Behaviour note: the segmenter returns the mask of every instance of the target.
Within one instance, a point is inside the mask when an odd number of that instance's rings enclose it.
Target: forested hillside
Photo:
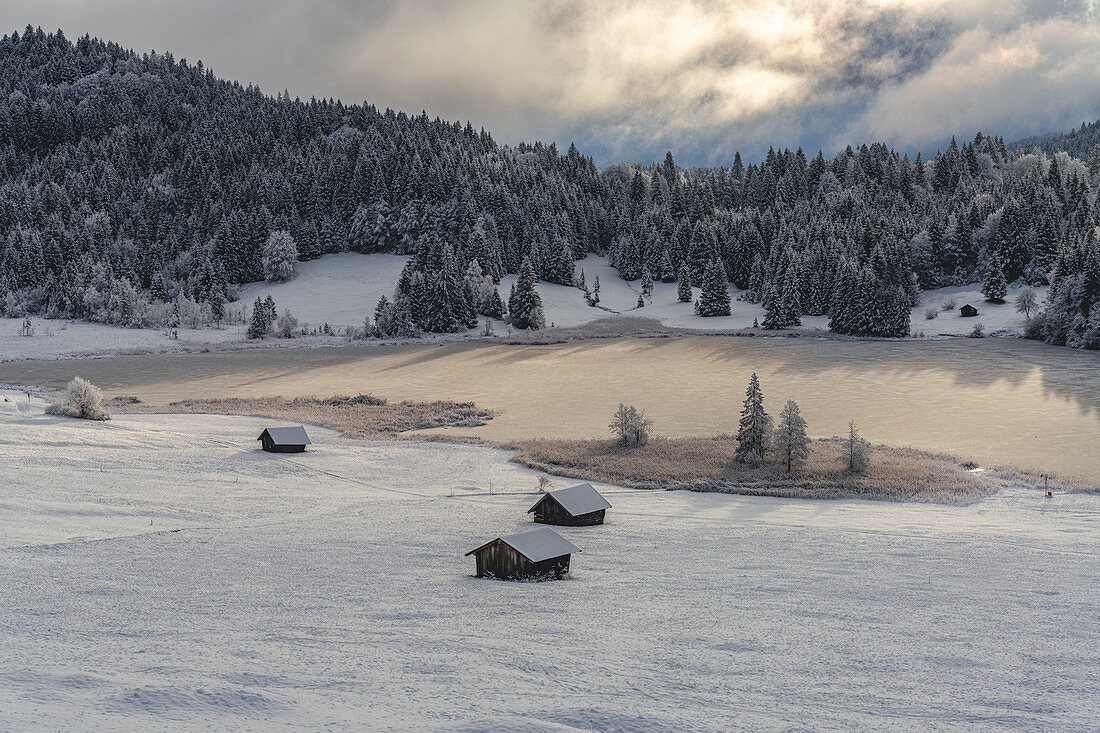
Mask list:
[[[879,143],[848,148],[834,156],[773,149],[762,162],[746,164],[733,152],[728,168],[680,168],[670,153],[661,164],[597,166],[572,145],[564,154],[553,144],[503,146],[474,126],[329,100],[302,101],[217,79],[211,71],[168,54],[138,54],[88,36],[76,41],[29,28],[0,40],[0,304],[7,316],[33,312],[130,325],[161,325],[186,310],[217,321],[235,284],[264,278],[263,249],[273,233],[288,231],[301,261],[340,251],[415,253],[398,294],[416,298],[414,326],[431,330],[464,329],[462,308],[434,291],[458,289],[471,261],[493,281],[530,261],[537,278],[569,284],[575,260],[591,252],[605,254],[624,278],[687,279],[704,286],[705,315],[722,304],[706,292],[730,281],[767,307],[770,327],[795,325],[802,314],[829,315],[832,330],[861,335],[909,335],[909,310],[924,288],[984,280],[991,299],[1010,281],[1052,282],[1051,303],[1031,330],[1051,342],[1100,348],[1100,254],[1096,235],[1100,153],[1083,160],[1007,147],[1001,138],[979,135],[960,145],[954,140],[932,160],[909,159]],[[452,315],[431,318],[440,307]],[[283,253],[291,241],[279,235]]]
[[[1049,156],[1061,151],[1067,152],[1071,156],[1088,162],[1090,168],[1096,168],[1100,163],[1100,120],[1090,123],[1082,123],[1080,127],[1069,132],[1048,134],[1030,137],[1019,140],[1016,145],[1027,150],[1037,148]]]

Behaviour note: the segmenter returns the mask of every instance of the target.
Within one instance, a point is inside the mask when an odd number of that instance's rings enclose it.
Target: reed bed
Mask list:
[[[996,491],[999,483],[969,470],[958,458],[913,449],[876,445],[865,473],[848,472],[843,461],[844,440],[836,438],[813,440],[806,464],[788,474],[781,465],[767,464],[756,468],[733,461],[737,442],[732,435],[709,438],[654,438],[645,446],[630,447],[613,440],[529,440],[508,444],[516,451],[513,461],[550,474],[642,488],[659,488],[804,498],[851,498],[957,504],[971,503]]]

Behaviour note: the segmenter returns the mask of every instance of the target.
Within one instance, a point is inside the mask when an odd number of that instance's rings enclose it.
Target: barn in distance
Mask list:
[[[961,317],[976,317],[979,313],[978,309],[970,304],[964,304],[960,309],[960,313]]]
[[[270,452],[289,453],[305,451],[305,446],[311,444],[303,426],[274,427],[265,429],[257,439],[261,442],[261,446],[264,451]]]
[[[610,503],[588,483],[574,486],[546,493],[527,511],[534,514],[534,522],[539,523],[566,526],[590,526],[604,523],[606,509],[611,507]]]
[[[467,553],[466,556],[475,555],[476,561],[477,577],[507,580],[531,580],[536,581],[560,579],[569,573],[570,555],[581,550],[551,529],[546,527],[512,535],[499,537]]]

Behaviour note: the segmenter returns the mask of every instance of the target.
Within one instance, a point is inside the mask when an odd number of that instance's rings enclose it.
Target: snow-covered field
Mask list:
[[[332,326],[361,326],[366,315],[372,317],[381,295],[392,299],[398,278],[408,259],[405,255],[343,253],[327,255],[298,265],[298,275],[291,281],[279,283],[259,282],[242,285],[239,289],[239,301],[249,307],[257,297],[273,296],[280,314],[287,308],[301,322],[307,322],[312,326],[320,326],[327,321]]]
[[[273,296],[280,314],[287,308],[303,323],[317,328],[326,322],[335,329],[362,326],[364,316],[372,316],[380,296],[392,297],[394,286],[407,258],[401,255],[344,253],[300,264],[297,278],[285,283],[257,282],[241,286],[239,303],[247,308],[257,297]],[[540,282],[537,287],[544,304],[547,323],[559,327],[570,327],[621,314],[654,318],[671,327],[711,330],[745,329],[764,319],[762,306],[740,300],[741,292],[731,287],[731,316],[704,319],[695,315],[692,303],[679,303],[676,284],[655,283],[654,292],[639,309],[640,280],[628,284],[603,258],[591,256],[577,263],[590,286],[598,275],[601,286],[601,308],[588,307],[580,289]],[[178,339],[171,339],[163,329],[131,329],[97,324],[32,318],[35,335],[29,338],[20,335],[23,319],[0,318],[0,361],[110,355],[129,352],[187,351],[230,344],[239,346],[246,341],[243,326],[198,330],[178,329]],[[985,303],[978,284],[924,292],[922,305],[912,310],[912,332],[929,336],[970,334],[977,322],[982,323],[986,335],[1016,335],[1022,333],[1025,317],[1015,312],[1013,301],[1020,288],[1010,288],[1005,305]],[[961,318],[957,308],[928,321],[924,314],[929,305],[938,307],[952,298],[960,306],[969,302],[979,308],[979,317]],[[803,317],[803,328],[828,329],[827,317]],[[505,300],[516,275],[504,277],[498,288]],[[269,339],[249,346],[312,345]],[[321,338],[318,343],[346,343],[342,337]],[[502,335],[507,327],[498,321],[495,332]],[[1040,301],[1046,296],[1044,287],[1035,290]]]
[[[395,283],[407,258],[395,255],[347,253],[327,256],[299,265],[299,276],[287,283],[252,283],[241,287],[241,301],[247,303],[271,293],[279,309],[289,308],[298,318],[316,326],[326,322],[334,326],[361,325],[364,316],[372,314],[380,296],[392,297]],[[743,292],[731,287],[731,316],[704,319],[694,315],[693,304],[677,301],[677,283],[655,283],[653,295],[645,299],[645,307],[637,308],[641,282],[624,282],[603,257],[591,256],[577,263],[578,274],[583,271],[590,288],[599,276],[602,309],[588,306],[580,289],[540,282],[537,289],[543,301],[548,323],[563,327],[576,326],[621,313],[654,318],[673,328],[724,329],[746,328],[765,317],[761,305],[738,300]],[[978,321],[983,324],[986,335],[996,332],[1019,334],[1026,319],[1015,311],[1013,301],[1020,288],[1011,288],[1004,305],[985,303],[980,284],[925,291],[922,305],[912,310],[912,330],[929,335],[968,335]],[[950,299],[958,300],[955,310],[939,313],[934,320],[925,320],[926,307],[940,306]],[[957,309],[968,302],[979,308],[979,317],[962,319]],[[827,317],[805,317],[804,327],[827,329]],[[498,287],[505,300],[517,276],[505,276]],[[1035,289],[1040,302],[1045,296],[1045,288]]]
[[[53,320],[31,317],[33,336],[21,335],[24,318],[0,318],[0,362],[30,359],[59,359],[76,355],[89,356],[108,356],[132,351],[151,352],[198,349],[244,339],[244,326],[229,326],[222,329],[177,329],[175,340],[163,329],[134,329],[77,321]]]
[[[308,454],[275,456],[255,449],[265,420],[218,416],[119,416],[105,424],[44,416],[41,402],[4,392],[0,407],[0,730],[268,730],[288,728],[430,729],[451,731],[865,729],[1089,730],[1100,715],[1099,497],[1010,490],[966,508],[850,501],[814,502],[671,492],[632,492],[602,485],[613,505],[606,526],[561,530],[583,553],[574,557],[571,580],[521,585],[475,579],[467,549],[525,526],[537,476],[495,450],[470,445],[356,442],[316,428]]]

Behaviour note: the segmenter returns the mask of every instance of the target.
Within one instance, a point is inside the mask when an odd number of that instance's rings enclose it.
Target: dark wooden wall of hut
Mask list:
[[[305,445],[276,445],[270,436],[265,434],[261,438],[262,450],[269,452],[280,452],[284,453],[305,452]]]
[[[576,516],[570,515],[552,496],[548,495],[536,505],[534,513],[534,522],[562,526],[586,526],[604,524],[605,509]]]
[[[490,577],[508,580],[559,579],[569,572],[570,555],[564,555],[536,563],[530,561],[502,542],[496,541],[475,554],[477,569],[477,577]]]

